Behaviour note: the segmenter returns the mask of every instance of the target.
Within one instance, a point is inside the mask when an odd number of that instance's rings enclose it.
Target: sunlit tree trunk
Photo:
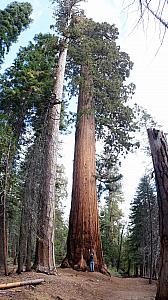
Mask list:
[[[55,203],[55,194],[56,172],[57,159],[58,141],[58,136],[60,120],[61,104],[62,100],[63,86],[64,77],[66,61],[68,41],[65,39],[64,46],[60,52],[58,63],[55,76],[55,83],[53,92],[49,106],[47,118],[47,124],[45,129],[44,142],[44,147],[42,167],[42,182],[40,198],[40,204],[39,225],[37,234],[37,238],[36,257],[35,262],[36,270],[41,272],[50,273],[55,270],[54,241],[54,225]]]
[[[160,266],[159,279],[156,297],[156,300],[168,300],[168,286],[167,282],[168,274],[168,148],[167,141],[164,135],[161,131],[153,129],[148,129],[148,134],[151,151],[153,162],[154,167],[157,191],[159,210],[159,219],[160,241],[160,245],[161,249],[160,256]]]
[[[123,239],[124,225],[123,228],[121,230],[121,234],[119,244],[119,251],[118,255],[117,268],[117,273],[119,271],[120,265],[121,255],[122,245]]]
[[[94,102],[92,96],[92,78],[89,71],[89,67],[86,65],[81,66],[81,75],[82,81],[80,89],[78,104],[78,109],[75,140],[74,162],[72,196],[67,245],[67,255],[62,263],[62,267],[70,266],[76,269],[82,270],[86,270],[89,264],[90,252],[94,250],[94,256],[95,270],[105,272],[102,251],[102,247],[100,237],[98,210],[97,202],[96,183],[95,145],[95,131],[94,108]]]

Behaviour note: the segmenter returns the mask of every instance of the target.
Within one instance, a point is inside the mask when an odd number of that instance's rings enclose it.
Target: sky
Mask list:
[[[162,130],[167,133],[168,131],[167,117],[168,107],[168,88],[167,79],[168,61],[167,57],[168,49],[168,37],[166,33],[161,47],[161,42],[163,34],[163,29],[157,21],[147,15],[145,17],[144,22],[138,22],[140,13],[136,4],[139,1],[125,0],[89,0],[81,6],[85,9],[86,15],[99,22],[104,21],[115,24],[119,30],[119,36],[118,45],[120,45],[121,49],[129,54],[134,65],[130,78],[130,81],[134,82],[136,86],[136,90],[133,101],[142,106],[152,115],[159,124],[163,126]],[[26,46],[28,41],[32,40],[35,34],[40,32],[45,33],[50,31],[50,25],[54,23],[52,16],[52,9],[49,0],[29,0],[33,7],[33,13],[32,17],[34,20],[29,29],[22,33],[19,38],[17,43],[13,45],[10,52],[6,57],[2,71],[7,67],[11,65],[14,58],[15,58],[20,46]],[[126,200],[122,207],[126,215],[128,215],[129,204],[133,197],[140,178],[144,173],[146,166],[146,161],[144,156],[139,150],[136,153],[128,155],[122,163],[121,171],[123,175],[123,189],[125,200]],[[64,138],[63,155],[63,160],[66,170],[66,174],[68,178],[68,199],[66,211],[68,217],[70,207],[72,172],[73,157],[74,139],[74,135],[69,135]],[[11,1],[7,0],[0,0],[0,9],[4,9]],[[27,2],[23,0],[19,2]],[[135,4],[128,5],[133,2]]]

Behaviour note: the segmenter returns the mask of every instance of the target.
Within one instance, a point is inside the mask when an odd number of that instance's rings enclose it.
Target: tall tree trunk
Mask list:
[[[139,269],[137,264],[134,264],[134,276],[137,277],[139,276]]]
[[[89,264],[90,252],[93,251],[94,255],[95,270],[103,272],[105,271],[102,253],[102,247],[100,238],[100,234],[98,212],[97,202],[96,181],[95,145],[95,130],[94,105],[92,95],[92,77],[91,77],[88,65],[86,64],[81,67],[81,74],[82,82],[80,86],[80,90],[78,102],[78,115],[76,127],[74,161],[73,178],[72,197],[69,224],[69,229],[67,243],[67,255],[62,263],[62,267],[70,266],[80,270],[86,270]]]
[[[131,259],[128,259],[128,264],[127,271],[128,277],[130,277],[131,265]]]
[[[26,167],[27,171],[24,190],[24,195],[23,197],[20,227],[19,245],[18,260],[18,268],[17,272],[20,273],[25,269],[27,271],[31,269],[31,264],[32,256],[31,258],[32,242],[32,237],[35,236],[36,238],[37,230],[38,209],[39,203],[39,195],[41,186],[40,177],[42,172],[41,168],[42,158],[42,149],[41,135],[35,141],[28,158]]]
[[[143,277],[144,276],[144,272],[142,271],[144,271],[143,264],[140,264],[140,277]]]
[[[54,239],[54,228],[55,206],[55,194],[56,172],[57,157],[58,143],[58,136],[60,120],[61,104],[62,100],[63,86],[68,44],[68,39],[65,39],[63,48],[60,52],[58,63],[58,65],[55,76],[56,78],[53,92],[49,106],[47,120],[47,124],[45,129],[44,142],[44,149],[42,167],[42,182],[40,200],[39,229],[38,227],[37,238],[36,257],[35,260],[36,270],[41,272],[48,273],[55,271]]]
[[[7,224],[7,214],[6,210],[7,206],[7,199],[9,183],[9,179],[11,167],[11,149],[12,141],[10,138],[8,145],[8,151],[7,149],[4,171],[4,177],[2,180],[2,190],[0,194],[0,236],[1,240],[0,245],[0,269],[4,269],[5,276],[6,275],[8,275],[8,268],[7,264],[8,252],[8,243]]]
[[[119,244],[119,251],[118,255],[117,268],[117,272],[118,272],[120,267],[121,253],[122,247],[123,237],[124,227],[123,225],[121,232]]]
[[[8,275],[7,256],[8,258],[8,245],[7,232],[6,215],[6,197],[3,190],[1,195],[0,202],[0,240],[1,238],[0,247],[0,270],[4,270],[5,275]]]
[[[114,212],[113,209],[114,211],[113,204],[113,192],[110,190],[108,191],[109,195],[109,207],[110,221],[111,226],[112,230],[112,235],[114,231],[114,223],[113,216]]]
[[[18,258],[18,267],[17,271],[19,275],[24,269],[26,257],[27,243],[27,222],[24,221],[28,221],[27,219],[27,215],[26,213],[27,207],[23,205],[21,215],[20,233],[19,237],[19,241]],[[25,203],[25,196],[23,200]]]
[[[153,161],[157,190],[158,201],[159,211],[159,220],[160,242],[161,251],[160,254],[160,266],[159,279],[156,297],[155,300],[164,300],[168,299],[168,286],[167,282],[168,274],[168,222],[167,218],[168,214],[168,147],[166,138],[162,132],[158,130],[152,129],[148,129],[148,134],[151,151]]]
[[[152,218],[152,213],[151,202],[148,194],[148,198],[147,201],[148,199],[149,213],[149,225],[150,229],[149,227],[150,233],[150,256],[149,271],[149,284],[153,283],[152,282],[152,278],[153,262],[153,233]]]

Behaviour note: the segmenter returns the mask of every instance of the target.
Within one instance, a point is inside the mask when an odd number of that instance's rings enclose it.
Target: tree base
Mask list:
[[[37,265],[34,269],[35,271],[39,273],[43,273],[49,275],[57,275],[57,271],[55,267],[50,269],[48,267],[40,266],[42,265]]]
[[[103,265],[99,271],[101,273],[104,275],[112,277],[111,276],[111,275],[106,266],[107,265]]]
[[[60,267],[63,268],[71,268],[71,266],[67,257],[65,257],[62,262]]]
[[[74,270],[81,271],[85,272],[85,271],[89,270],[89,268],[86,263],[85,258],[84,260],[83,255],[80,260],[77,264],[73,264],[73,262],[66,257],[64,259],[61,264],[61,268],[73,268]]]
[[[80,260],[77,264],[73,264],[73,262],[66,257],[64,259],[62,262],[60,267],[63,268],[71,268],[75,270],[84,272],[86,271],[90,271],[90,269],[82,255]],[[112,277],[111,276],[111,275],[106,266],[107,265],[104,265],[99,268],[96,268],[95,266],[95,272],[99,272],[103,274],[104,275]]]

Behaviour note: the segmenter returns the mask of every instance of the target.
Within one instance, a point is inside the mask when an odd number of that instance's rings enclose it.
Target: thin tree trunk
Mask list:
[[[95,130],[94,109],[94,105],[92,95],[92,80],[88,65],[83,65],[81,68],[81,74],[82,82],[80,88],[78,103],[78,117],[76,127],[75,144],[74,161],[73,178],[72,197],[69,224],[69,229],[67,243],[67,255],[62,263],[62,267],[66,267],[70,265],[72,267],[83,271],[87,269],[89,265],[90,252],[94,251],[94,258],[95,270],[98,271],[105,272],[105,268],[103,260],[99,224],[97,200],[96,183],[95,143]]]
[[[140,264],[140,277],[143,277],[144,275],[144,271],[143,273],[144,267],[143,269],[143,264]]]
[[[109,208],[110,218],[110,222],[112,230],[112,235],[114,230],[114,226],[113,213],[114,213],[113,210],[113,193],[110,189],[108,192],[109,192]]]
[[[123,226],[121,233],[119,245],[119,251],[117,265],[117,273],[119,270],[120,266],[121,252],[122,247],[123,235],[124,228]]]
[[[18,238],[16,234],[13,233],[9,235],[11,235],[11,256],[13,260],[13,265],[16,265],[17,263],[17,246]]]
[[[27,246],[26,261],[26,270],[27,272],[31,271],[32,254],[32,224],[30,224],[28,234],[27,242]]]
[[[26,178],[22,207],[21,218],[20,228],[19,243],[18,262],[18,271],[17,269],[18,274],[25,270],[26,263],[27,259],[27,253],[28,243],[28,239],[29,229],[29,225],[32,220],[31,215],[31,211],[32,207],[30,207],[32,203],[32,192],[31,188],[32,180],[34,177],[33,171],[31,167],[31,162],[30,165],[26,167],[28,168],[28,172]],[[34,157],[32,155],[32,162],[34,161]]]
[[[128,259],[128,266],[127,271],[128,277],[130,277],[131,265],[131,259]]]
[[[8,258],[8,245],[7,232],[6,215],[6,197],[3,192],[1,196],[0,202],[0,235],[1,239],[0,246],[0,269],[3,270],[4,270],[5,275],[8,275],[7,256]]]
[[[160,256],[160,266],[159,279],[156,297],[156,300],[168,300],[168,286],[167,282],[168,274],[168,222],[167,218],[168,214],[168,148],[167,141],[164,135],[161,131],[153,129],[148,129],[148,134],[151,151],[153,162],[154,167],[158,198],[159,214],[159,220],[160,242],[161,249]]]
[[[8,243],[7,224],[7,214],[6,210],[7,204],[7,198],[9,179],[11,167],[10,161],[11,147],[11,141],[10,139],[8,146],[8,151],[6,155],[6,162],[3,183],[3,189],[0,196],[0,235],[1,239],[0,248],[0,267],[2,270],[4,266],[4,271],[5,275],[8,275],[8,268],[7,264],[8,252]]]
[[[58,143],[58,137],[60,120],[61,104],[62,100],[63,86],[68,44],[68,38],[64,42],[64,48],[60,52],[56,74],[56,78],[53,92],[49,106],[47,123],[45,131],[44,142],[44,149],[42,167],[42,183],[40,199],[40,203],[39,226],[37,236],[37,240],[36,255],[35,262],[36,270],[41,272],[48,273],[55,271],[54,239],[54,230],[55,208],[55,194],[56,172],[57,157]]]
[[[153,261],[153,237],[152,239],[153,235],[152,219],[151,204],[149,197],[148,198],[149,214],[150,231],[150,263],[149,278],[149,284],[153,283],[152,282],[152,277]]]
[[[135,263],[134,268],[134,276],[137,277],[139,276],[139,270],[137,265]]]
[[[18,260],[18,266],[17,273],[20,274],[24,269],[26,255],[27,243],[27,225],[25,221],[28,218],[24,218],[27,216],[24,214],[25,206],[23,209],[22,207],[21,218],[20,232],[19,239],[19,243]]]

